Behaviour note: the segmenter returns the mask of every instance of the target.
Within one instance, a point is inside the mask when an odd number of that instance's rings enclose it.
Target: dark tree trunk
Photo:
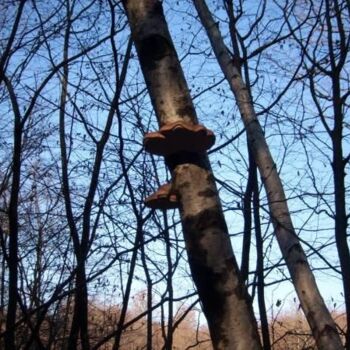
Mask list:
[[[245,283],[248,281],[249,269],[249,262],[251,242],[252,228],[252,200],[254,180],[254,172],[256,172],[256,166],[253,158],[248,146],[249,160],[248,178],[243,200],[243,212],[244,222],[243,241],[242,248],[241,269],[241,273],[242,279]]]
[[[12,170],[12,183],[8,217],[9,217],[9,251],[8,258],[9,278],[8,301],[7,315],[6,324],[5,345],[6,350],[13,350],[16,348],[15,343],[15,328],[17,304],[17,297],[18,289],[17,291],[18,269],[18,202],[20,183],[21,159],[21,141],[22,129],[20,125],[19,117],[16,117],[14,135],[14,152]]]
[[[334,123],[334,128],[331,133],[333,153],[332,167],[333,171],[335,207],[335,235],[341,270],[347,318],[346,347],[349,350],[350,348],[350,276],[349,272],[350,260],[349,246],[347,236],[348,217],[346,211],[346,204],[345,199],[346,195],[345,184],[345,171],[346,161],[343,156],[342,140],[343,138],[343,122],[344,118],[342,108],[342,104],[340,100],[340,87],[339,85],[340,77],[335,73],[333,77]]]
[[[256,242],[257,262],[256,268],[257,282],[257,295],[259,310],[261,326],[261,330],[263,346],[264,350],[271,350],[271,345],[269,333],[269,322],[267,316],[267,312],[265,302],[265,297],[264,290],[265,292],[264,275],[264,263],[263,238],[261,230],[260,213],[259,187],[258,183],[257,170],[255,162],[254,161],[252,165],[253,189],[253,211]]]
[[[20,111],[12,84],[7,78],[2,70],[0,66],[0,74],[5,82],[6,87],[9,93],[14,113],[14,126],[13,135],[14,141],[12,163],[12,180],[8,213],[9,231],[9,246],[8,261],[7,261],[9,272],[8,306],[7,309],[5,341],[5,350],[13,350],[16,348],[15,341],[15,328],[17,304],[18,286],[18,236],[19,232],[18,217],[18,209],[21,173],[22,140],[24,117],[22,120]]]

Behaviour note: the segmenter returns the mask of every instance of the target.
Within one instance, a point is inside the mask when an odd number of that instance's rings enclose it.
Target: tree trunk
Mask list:
[[[257,287],[257,298],[259,309],[261,328],[262,341],[264,350],[271,350],[271,345],[269,331],[269,323],[267,315],[267,311],[265,303],[265,298],[264,267],[264,263],[263,238],[261,230],[260,213],[260,197],[258,179],[257,172],[257,168],[254,160],[252,165],[253,189],[253,206],[254,220],[256,243],[257,265],[256,263]]]
[[[232,60],[222,38],[219,30],[207,6],[203,0],[193,0],[202,23],[205,28],[217,59],[235,97],[247,134],[248,141],[257,165],[259,169],[268,199],[270,214],[274,227],[277,240],[289,271],[303,310],[308,321],[317,345],[320,350],[343,349],[341,341],[334,322],[320,294],[305,254],[293,227],[282,184],[279,175],[265,139],[263,131],[255,113],[253,105],[239,69],[234,63],[240,59]]]
[[[243,216],[244,220],[243,239],[242,249],[241,268],[241,273],[242,279],[244,283],[248,284],[250,252],[251,245],[252,225],[252,200],[254,180],[254,172],[256,172],[256,166],[253,158],[248,146],[249,163],[247,184],[243,200]]]
[[[347,239],[348,217],[346,211],[346,205],[345,172],[346,160],[344,159],[342,142],[343,138],[343,125],[344,119],[340,94],[340,78],[338,74],[334,74],[332,78],[333,82],[333,98],[334,102],[333,106],[334,114],[334,127],[331,133],[333,153],[332,168],[333,172],[335,207],[335,236],[341,269],[347,320],[346,343],[346,348],[350,350],[350,275],[348,270],[350,265],[350,260],[349,245]]]
[[[203,154],[183,152],[167,157],[166,162],[173,176],[174,187],[179,197],[181,218],[190,267],[208,322],[214,348],[239,350],[261,349],[259,337],[250,298],[241,280],[239,270],[232,249],[214,179],[207,156]],[[123,4],[127,13],[133,37],[145,79],[160,126],[171,122],[184,121],[193,124],[197,124],[197,117],[181,67],[166,24],[161,3],[156,0],[124,0]]]
[[[88,296],[86,276],[85,266],[86,256],[80,257],[81,256],[77,257],[76,278],[75,284],[76,290],[74,294],[74,304],[73,317],[69,339],[68,344],[68,349],[73,350],[77,348],[78,338],[80,332],[80,348],[84,350],[88,350],[90,348],[89,344],[88,321]]]
[[[18,279],[18,237],[19,233],[18,214],[18,209],[21,174],[21,163],[23,128],[24,119],[21,118],[20,110],[14,90],[10,80],[5,75],[0,66],[0,75],[5,82],[5,85],[9,93],[14,114],[14,123],[13,138],[14,140],[12,162],[12,180],[8,213],[9,229],[9,245],[8,262],[9,276],[8,299],[8,303],[6,321],[5,346],[5,350],[12,350],[16,348],[16,332],[15,328],[17,307]]]
[[[17,302],[17,295],[18,291],[17,287],[18,283],[18,235],[19,231],[18,222],[18,205],[20,185],[21,157],[22,130],[18,116],[15,117],[14,143],[14,147],[12,169],[12,181],[11,194],[8,214],[9,220],[9,249],[8,260],[9,276],[8,299],[7,316],[6,323],[5,346],[5,350],[13,350],[16,348],[15,343],[16,336],[15,329]]]

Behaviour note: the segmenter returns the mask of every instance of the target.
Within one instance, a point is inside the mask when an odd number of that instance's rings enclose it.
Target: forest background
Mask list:
[[[15,335],[16,348],[60,349],[68,344],[79,346],[72,330],[81,321],[75,307],[79,292],[76,287],[77,267],[84,265],[84,281],[88,294],[89,328],[91,348],[161,349],[210,348],[205,322],[189,269],[178,211],[154,211],[145,207],[144,199],[170,178],[162,158],[146,153],[143,148],[143,135],[158,128],[133,44],[122,2],[110,0],[4,1],[0,3],[0,160],[1,269],[0,274],[0,341]],[[207,1],[234,61],[238,60],[260,122],[284,186],[293,222],[323,295],[339,326],[340,333],[345,337],[349,311],[350,276],[347,269],[350,265],[347,228],[349,212],[347,205],[349,185],[346,175],[350,159],[348,110],[349,82],[350,5],[348,1],[229,1]],[[266,194],[259,179],[257,192],[251,186],[252,165],[249,159],[246,138],[235,100],[222,73],[192,1],[162,1],[164,11],[200,122],[216,133],[216,144],[208,151],[234,250],[250,294],[258,320],[263,312],[268,319],[271,349],[303,349],[313,345],[276,240],[269,212]]]

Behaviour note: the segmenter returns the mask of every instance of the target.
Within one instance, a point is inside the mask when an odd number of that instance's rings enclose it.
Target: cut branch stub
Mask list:
[[[146,151],[153,154],[164,156],[166,156],[183,151],[202,153],[212,147],[215,142],[215,136],[213,132],[202,125],[198,124],[194,125],[180,121],[174,123],[166,124],[161,127],[159,131],[147,133],[144,138],[144,146]]]
[[[169,183],[162,185],[158,190],[151,195],[145,199],[145,205],[150,208],[155,209],[163,209],[161,210],[175,209],[179,207],[178,199],[175,193],[172,192],[172,185]]]

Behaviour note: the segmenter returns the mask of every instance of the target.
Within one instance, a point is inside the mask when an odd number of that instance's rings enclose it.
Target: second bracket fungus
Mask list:
[[[155,209],[161,209],[163,210],[174,209],[178,208],[179,204],[178,199],[175,193],[172,192],[172,185],[169,183],[162,185],[158,190],[151,195],[145,199],[145,205],[150,208]]]

